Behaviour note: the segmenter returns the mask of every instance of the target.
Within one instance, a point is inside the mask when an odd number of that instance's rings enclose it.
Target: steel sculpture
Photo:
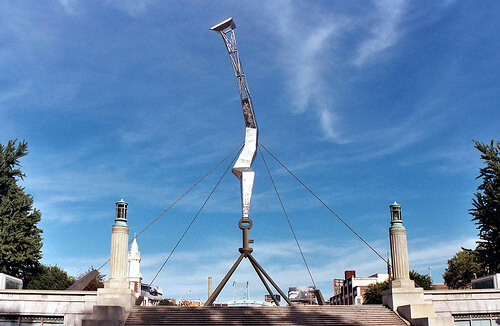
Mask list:
[[[280,305],[266,281],[266,278],[272,285],[287,302],[289,305],[293,305],[288,298],[259,264],[251,254],[253,250],[249,244],[254,242],[249,237],[249,231],[253,225],[252,221],[249,217],[250,206],[255,174],[251,167],[255,157],[257,148],[258,130],[255,116],[247,83],[237,48],[236,40],[234,30],[236,27],[232,18],[226,20],[212,27],[211,30],[218,32],[222,37],[229,55],[237,83],[241,101],[246,128],[245,137],[245,144],[232,170],[233,174],[240,180],[241,195],[242,201],[242,217],[239,221],[238,225],[243,234],[243,246],[239,249],[240,255],[234,264],[213,293],[208,299],[204,306],[211,306],[225,285],[240,263],[244,258],[248,258],[276,305]]]

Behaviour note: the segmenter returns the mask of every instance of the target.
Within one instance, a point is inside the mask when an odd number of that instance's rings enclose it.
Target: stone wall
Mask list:
[[[464,290],[430,290],[424,291],[424,298],[426,301],[430,301],[434,304],[435,310],[437,316],[447,316],[465,314],[483,314],[500,313],[500,290],[492,289],[466,289]]]
[[[48,317],[53,316],[59,317],[64,316],[64,326],[74,326],[81,325],[83,318],[92,314],[94,305],[97,303],[97,291],[66,291],[44,290],[0,290],[0,315],[29,316],[44,316]]]

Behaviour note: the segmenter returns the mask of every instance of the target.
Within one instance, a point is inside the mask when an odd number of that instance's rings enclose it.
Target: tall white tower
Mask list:
[[[141,263],[140,253],[138,249],[138,245],[135,236],[130,250],[128,254],[128,280],[130,285],[130,289],[131,289],[135,292],[140,294],[141,286],[142,276],[140,272],[140,261]]]

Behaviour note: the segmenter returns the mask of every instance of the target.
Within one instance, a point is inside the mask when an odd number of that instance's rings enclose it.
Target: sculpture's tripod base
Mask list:
[[[205,303],[204,306],[212,306],[212,305],[238,266],[244,258],[248,258],[269,294],[276,305],[279,306],[279,303],[266,281],[266,278],[278,292],[285,301],[291,306],[292,304],[288,298],[259,264],[251,254],[254,249],[250,247],[250,243],[253,243],[253,240],[249,239],[249,229],[253,226],[252,220],[245,214],[240,220],[238,224],[239,228],[242,230],[243,242],[243,247],[239,249],[240,255],[239,257],[214,291]]]
[[[205,303],[204,306],[212,306],[212,305],[228,281],[238,266],[244,258],[248,258],[269,294],[276,305],[279,306],[279,302],[277,301],[275,296],[266,281],[266,279],[270,282],[272,286],[276,289],[283,299],[291,306],[292,304],[288,298],[271,278],[259,264],[251,254],[251,248],[240,248],[239,250],[241,254],[218,286],[212,294]]]

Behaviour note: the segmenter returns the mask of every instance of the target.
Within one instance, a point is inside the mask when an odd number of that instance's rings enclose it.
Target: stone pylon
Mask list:
[[[126,217],[128,204],[123,199],[116,203],[116,215],[115,222],[112,228],[110,261],[109,280],[105,285],[105,287],[114,288],[127,288],[129,287],[127,279],[127,260],[128,244],[129,230]]]
[[[121,306],[127,311],[131,310],[135,301],[134,291],[131,290],[127,278],[127,263],[128,241],[129,229],[127,225],[127,208],[128,204],[122,199],[116,203],[116,213],[115,222],[112,228],[110,260],[109,280],[105,283],[105,287],[98,290],[98,305]]]
[[[409,276],[409,265],[406,230],[403,225],[403,222],[401,218],[401,206],[396,201],[390,206],[391,218],[391,225],[389,229],[391,255],[391,259],[393,278],[391,285],[393,287],[414,287],[414,283]]]
[[[403,222],[401,218],[401,206],[396,201],[390,206],[391,220],[391,225],[389,229],[392,270],[393,277],[388,290],[383,291],[382,296],[383,304],[393,310],[398,312],[401,316],[409,321],[412,325],[431,326],[451,326],[449,319],[436,317],[434,305],[424,300],[424,293],[422,288],[416,288],[414,282],[410,278],[406,230],[403,226]]]

